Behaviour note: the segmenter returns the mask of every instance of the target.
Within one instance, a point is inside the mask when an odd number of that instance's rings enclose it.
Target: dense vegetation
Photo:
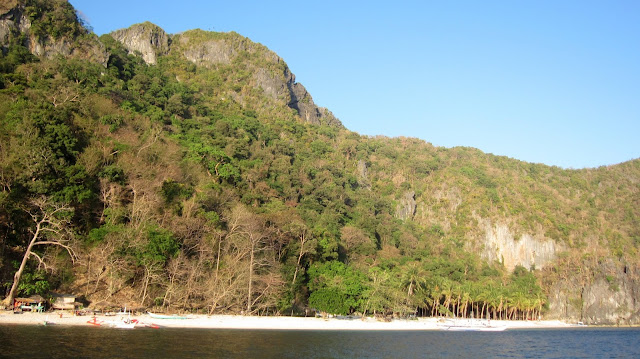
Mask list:
[[[54,288],[75,292],[93,306],[158,306],[211,313],[303,313],[308,307],[335,314],[368,313],[536,318],[545,308],[549,289],[556,279],[566,277],[592,278],[600,273],[603,260],[636,267],[640,242],[640,160],[598,169],[567,170],[485,154],[470,148],[438,148],[412,138],[364,137],[340,127],[304,123],[284,99],[265,97],[252,76],[256,67],[281,74],[287,67],[265,48],[238,35],[195,31],[184,33],[183,48],[211,38],[225,40],[239,49],[231,62],[199,67],[185,58],[179,48],[159,58],[158,65],[147,65],[108,35],[99,38],[110,53],[107,67],[77,58],[34,58],[18,37],[3,49],[0,65],[0,276],[7,290],[41,218],[63,208],[41,227],[57,231],[39,232],[42,237],[65,245],[38,245],[20,283],[19,294],[46,293]],[[544,270],[518,267],[510,273],[500,261],[488,262],[479,255],[484,234],[479,220],[505,221],[515,233],[535,233],[554,240],[565,248],[556,263]],[[50,2],[26,1],[37,8],[29,10],[38,36],[84,36],[85,32],[74,17],[41,8]],[[414,214],[400,215],[398,209],[406,193],[413,193],[417,204]]]

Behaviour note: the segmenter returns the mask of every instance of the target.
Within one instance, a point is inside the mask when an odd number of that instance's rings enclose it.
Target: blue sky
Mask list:
[[[99,35],[150,20],[171,34],[197,28],[214,31],[234,31],[268,47],[282,57],[319,106],[327,107],[351,130],[366,135],[376,135],[417,137],[440,147],[469,146],[493,154],[568,168],[598,167],[640,158],[640,1],[548,0],[467,1],[463,0],[417,1],[302,1],[108,0],[69,0]]]

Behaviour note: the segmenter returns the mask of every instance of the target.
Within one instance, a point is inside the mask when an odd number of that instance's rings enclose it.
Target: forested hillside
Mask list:
[[[597,323],[639,323],[640,160],[594,169],[568,170],[486,154],[471,148],[440,148],[414,138],[366,137],[347,130],[327,109],[318,108],[278,55],[240,35],[193,30],[171,36],[149,22],[97,38],[78,19],[74,9],[64,0],[13,0],[0,7],[0,281],[3,296],[10,294],[15,272],[25,265],[15,295],[48,294],[53,290],[76,293],[89,307],[150,307],[208,313],[303,314],[311,309],[339,314],[483,316],[492,318],[535,319],[541,315]]]

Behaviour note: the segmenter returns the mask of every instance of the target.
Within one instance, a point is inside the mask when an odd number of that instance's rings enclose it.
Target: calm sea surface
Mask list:
[[[640,329],[609,329],[581,328],[569,330],[508,330],[503,332],[379,331],[289,331],[186,329],[140,329],[128,330],[90,327],[38,326],[1,325],[0,330],[0,358],[7,358],[640,358]]]

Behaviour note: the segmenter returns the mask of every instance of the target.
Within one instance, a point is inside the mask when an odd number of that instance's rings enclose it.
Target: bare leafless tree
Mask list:
[[[15,296],[20,280],[29,258],[33,256],[43,265],[47,266],[42,257],[33,251],[35,246],[44,245],[58,246],[66,250],[73,262],[77,257],[71,244],[72,234],[70,229],[69,214],[74,210],[67,205],[55,203],[45,197],[39,197],[30,201],[31,206],[24,209],[29,214],[33,221],[34,226],[30,228],[31,238],[26,247],[21,264],[14,276],[13,284],[7,297],[3,300],[3,304],[7,306],[11,305]]]

